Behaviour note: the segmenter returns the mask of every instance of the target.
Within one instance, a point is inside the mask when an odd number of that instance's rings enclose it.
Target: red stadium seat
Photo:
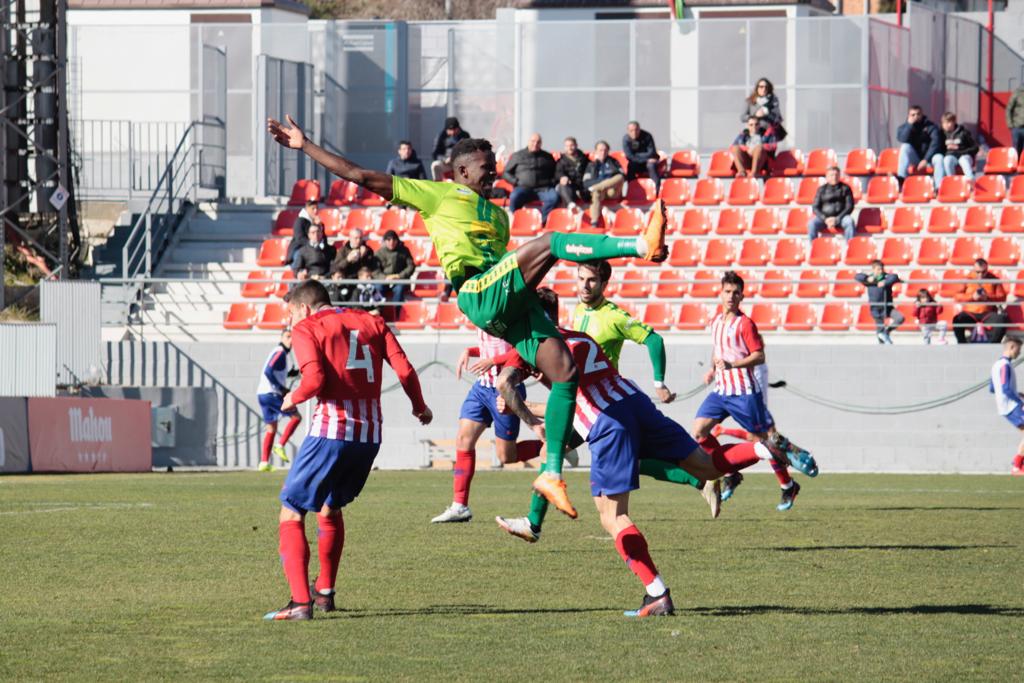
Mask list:
[[[952,207],[938,206],[932,209],[929,215],[927,230],[928,233],[937,234],[946,234],[958,232],[960,227],[960,220],[956,209]]]
[[[975,202],[984,203],[1000,203],[1007,197],[1007,188],[1005,179],[1001,176],[994,176],[982,175],[975,178],[973,197]]]
[[[611,234],[617,236],[634,236],[639,234],[644,229],[645,225],[642,214],[637,209],[625,208],[620,208],[614,215],[612,222]]]
[[[877,163],[874,172],[875,175],[888,175],[895,176],[898,171],[899,148],[886,148],[879,153]]]
[[[288,203],[288,206],[304,206],[310,199],[319,202],[321,194],[321,190],[319,182],[313,179],[300,179],[294,183]]]
[[[722,267],[731,265],[735,259],[735,251],[730,240],[714,238],[707,241],[703,259],[702,260],[703,265],[712,266],[718,266]]]
[[[818,325],[817,316],[814,307],[808,304],[802,303],[794,303],[787,306],[785,319],[783,327],[788,331],[811,331]]]
[[[256,321],[257,317],[257,311],[255,305],[250,303],[232,303],[223,321],[223,328],[231,330],[248,330],[252,328]]]
[[[405,211],[397,208],[390,208],[382,214],[379,227],[379,232],[383,234],[389,231],[393,231],[400,235],[404,235],[408,228],[407,216]]]
[[[952,269],[944,272],[938,294],[943,299],[954,300],[964,289],[966,283],[960,281],[967,279],[968,271],[963,269]]]
[[[576,296],[578,292],[577,283],[577,273],[576,269],[560,268],[551,271],[549,274],[549,283],[552,289],[561,297],[570,298]]]
[[[656,330],[665,330],[670,329],[675,318],[674,310],[670,304],[662,302],[654,302],[647,305],[642,319],[644,323]]]
[[[276,290],[275,295],[279,298],[284,298],[284,297],[290,289],[295,280],[295,274],[289,269],[282,271]]]
[[[711,319],[711,317],[708,307],[702,304],[690,303],[685,303],[680,308],[679,315],[675,327],[680,330],[690,330],[705,331]]]
[[[777,210],[773,208],[759,208],[754,211],[753,219],[750,226],[750,234],[756,234],[773,235],[779,233],[783,227]]]
[[[905,178],[900,199],[905,203],[929,203],[935,196],[935,192],[933,180],[930,175],[918,175]]]
[[[761,267],[767,264],[771,258],[772,252],[771,248],[766,240],[759,238],[749,238],[743,241],[741,250],[737,264],[750,267]]]
[[[764,192],[763,203],[767,205],[788,205],[793,201],[794,195],[791,182],[786,178],[774,177],[766,180]]]
[[[331,207],[323,207],[316,212],[323,228],[325,236],[330,237],[336,237],[341,231],[341,214],[338,209]]]
[[[803,156],[801,150],[786,150],[777,152],[774,157],[769,160],[768,166],[770,175],[776,177],[795,177],[803,174]]]
[[[751,298],[758,295],[761,283],[761,276],[747,271],[737,270],[733,272],[744,281],[744,296],[747,298]]]
[[[401,330],[420,330],[426,327],[428,316],[428,310],[423,301],[406,301],[400,308],[394,325]]]
[[[805,257],[804,239],[782,238],[777,241],[775,250],[772,261],[773,265],[780,266],[798,266],[803,264]]]
[[[503,197],[496,197],[493,191],[491,200],[496,206],[507,207],[510,195],[513,190],[514,189],[510,183],[499,177],[495,182],[493,186],[493,190],[499,190],[503,191],[504,195]]]
[[[263,330],[281,330],[285,329],[290,321],[290,314],[287,307],[284,303],[269,303],[264,306],[263,312],[256,327]]]
[[[732,181],[728,194],[727,203],[732,206],[750,206],[755,204],[759,201],[760,195],[760,188],[759,181],[754,178],[746,177],[744,178],[737,178]]]
[[[953,265],[973,265],[976,260],[984,257],[984,249],[980,241],[976,237],[970,236],[968,237],[960,237],[955,240],[949,262]]]
[[[723,235],[740,235],[745,233],[747,229],[746,220],[743,210],[732,208],[719,210],[716,234]]]
[[[962,203],[967,201],[971,196],[972,187],[970,182],[965,176],[955,175],[942,177],[937,197],[939,202],[944,203]]]
[[[871,315],[871,311],[869,305],[861,305],[858,310],[858,314],[855,324],[855,329],[863,331],[875,331],[876,327],[875,326],[874,320]]]
[[[534,208],[524,207],[515,211],[512,218],[510,229],[510,234],[515,236],[530,237],[537,235],[542,230],[542,220],[540,211]]]
[[[662,298],[678,298],[684,296],[689,289],[689,283],[684,280],[683,274],[674,270],[664,269],[659,272],[658,282],[655,291],[655,296]]]
[[[683,214],[680,226],[680,233],[688,235],[706,235],[711,231],[712,227],[711,221],[705,209],[691,208],[686,210]]]
[[[638,178],[627,182],[626,195],[622,199],[622,205],[631,207],[642,206],[646,206],[654,202],[657,197],[653,180],[648,178]]]
[[[872,204],[892,204],[900,197],[898,181],[892,176],[875,176],[870,179],[867,190],[866,201]]]
[[[861,181],[858,179],[846,176],[840,176],[839,181],[850,187],[852,196],[855,204],[859,203],[863,199],[862,185]]]
[[[788,211],[784,230],[786,235],[797,235],[808,236],[808,224],[813,214],[811,209],[804,207],[796,207]]]
[[[922,215],[920,211],[917,207],[899,207],[894,210],[891,227],[892,233],[909,234],[916,234],[922,231],[924,224]]]
[[[299,214],[299,209],[286,209],[280,212],[275,219],[273,225],[271,232],[272,236],[279,237],[284,236],[291,237],[293,234],[293,225]]]
[[[429,254],[426,260],[426,265],[432,267],[440,267],[441,265],[437,251],[436,247],[432,243]],[[511,246],[512,242],[509,242],[509,250],[513,250],[515,248]]]
[[[1018,271],[1015,277],[1017,281],[1013,288],[1013,296],[1019,299],[1024,298],[1024,270]]]
[[[261,246],[257,258],[257,265],[264,267],[277,267],[285,265],[286,258],[289,240],[288,238],[273,238],[264,240]]]
[[[1003,236],[999,236],[992,239],[989,244],[989,253],[987,260],[991,265],[1002,266],[1016,266],[1020,261],[1020,248],[1015,238]]]
[[[276,282],[258,282],[272,280],[273,276],[270,272],[260,270],[250,272],[247,277],[246,281],[241,288],[241,296],[244,298],[268,298],[277,288]]]
[[[697,181],[694,192],[691,198],[691,203],[698,206],[717,206],[724,200],[724,189],[720,180],[716,178],[702,178]]]
[[[464,327],[468,327],[470,323],[454,301],[441,302],[437,305],[433,319],[429,323],[432,328],[444,330],[454,330]]]
[[[799,183],[796,199],[796,203],[802,205],[809,206],[813,204],[815,196],[819,187],[825,183],[824,178],[818,177],[805,177]]]
[[[904,317],[904,321],[897,327],[897,331],[904,332],[908,332],[919,331],[919,326],[914,315],[915,304],[911,303],[904,303],[896,305],[896,307]]]
[[[425,240],[408,239],[403,242],[404,244],[409,250],[415,264],[422,266],[426,261],[426,256],[425,249],[431,247],[431,242]]]
[[[624,171],[625,171],[628,165],[628,160],[625,155],[624,151],[617,150],[609,152],[609,156],[617,161]]]
[[[879,208],[867,207],[859,211],[857,219],[856,230],[858,232],[873,234],[885,232],[887,226],[886,217],[883,211]]]
[[[778,306],[774,304],[758,303],[752,306],[750,310],[750,317],[760,331],[772,331],[778,329],[782,321],[782,315]]]
[[[407,231],[407,235],[413,237],[428,237],[429,233],[426,228],[425,224],[419,212],[413,211],[409,220],[409,226]]]
[[[864,297],[865,287],[854,279],[857,271],[850,269],[841,269],[836,274],[832,289],[832,296],[838,298],[859,298]]]
[[[824,176],[829,168],[834,166],[838,166],[838,159],[834,150],[822,148],[813,150],[808,154],[803,171],[803,176]]]
[[[821,330],[826,331],[845,331],[849,329],[853,321],[853,315],[849,307],[843,303],[827,303],[824,307],[820,321],[818,325]]]
[[[874,174],[877,162],[877,158],[873,149],[867,148],[859,148],[851,151],[847,156],[844,171],[844,175],[855,176],[870,176]]]
[[[984,174],[1012,174],[1017,171],[1018,163],[1018,155],[1015,148],[1011,147],[996,147],[990,149],[987,158],[984,170]]]
[[[721,290],[720,276],[713,271],[707,270],[696,270],[693,275],[693,283],[690,289],[690,296],[697,299],[717,298]]]
[[[1024,175],[1020,174],[1013,177],[1007,196],[1009,201],[1013,203],[1024,203]]]
[[[907,238],[892,237],[886,239],[882,250],[881,259],[887,267],[910,265],[913,262],[914,256],[913,246]]]
[[[683,238],[675,240],[671,245],[668,261],[669,265],[676,267],[693,267],[699,264],[701,255],[699,244],[693,240]]]
[[[672,177],[691,178],[700,177],[700,160],[699,155],[696,150],[681,150],[674,153],[671,159],[668,176]]]
[[[545,227],[545,231],[571,232],[577,230],[577,216],[567,208],[555,208],[549,215]]]
[[[690,187],[689,182],[684,178],[667,178],[662,181],[660,189],[660,196],[666,206],[681,206],[686,204],[690,198]]]
[[[857,236],[850,240],[847,246],[846,253],[844,261],[845,265],[853,265],[864,266],[869,264],[878,258],[878,254],[877,249],[872,239],[867,236]],[[826,240],[831,243],[835,243],[833,239],[827,238],[817,238],[812,248],[812,254],[811,261],[812,265],[831,265],[834,263],[822,262],[815,262],[814,249],[819,240]]]
[[[1024,206],[1007,206],[1002,209],[999,222],[999,231],[1003,233],[1020,233],[1024,232]]]
[[[616,275],[619,284],[618,291],[618,296],[629,298],[645,298],[649,297],[653,288],[650,275],[638,270],[627,270],[620,275]]]
[[[767,298],[788,298],[792,293],[794,288],[792,276],[786,270],[768,269],[763,273],[763,280],[760,289],[760,296]]]
[[[914,269],[910,274],[906,281],[906,296],[916,298],[917,292],[921,289],[927,289],[933,297],[938,295],[940,287],[936,275],[933,271],[925,269]]]
[[[946,265],[949,258],[949,248],[944,238],[938,237],[927,237],[921,240],[918,252],[917,263],[922,266],[937,265]]]
[[[350,209],[345,221],[344,230],[346,236],[350,231],[358,229],[364,233],[374,232],[374,217],[372,213],[365,209]],[[332,214],[337,214],[332,210],[330,210]]]
[[[381,197],[375,193],[360,186],[354,186],[357,188],[354,195],[350,195],[351,199],[351,203],[367,207],[377,207],[386,205],[387,202]]]
[[[444,275],[440,271],[432,270],[422,270],[415,273],[414,280],[411,290],[413,295],[418,298],[435,298],[441,295],[444,289]]]
[[[338,179],[333,181],[330,186],[328,196],[325,203],[329,206],[340,207],[348,204],[349,185],[348,181],[342,179]]]
[[[734,177],[736,173],[731,150],[720,150],[714,152],[712,155],[709,168],[706,175],[711,178],[729,178]]]
[[[810,255],[807,261],[809,265],[820,266],[832,266],[837,264],[842,258],[842,249],[839,240],[828,237],[817,237],[811,244],[811,248]]]
[[[797,297],[802,298],[822,298],[826,297],[829,289],[828,278],[824,271],[813,269],[810,269],[801,271],[796,292]]]

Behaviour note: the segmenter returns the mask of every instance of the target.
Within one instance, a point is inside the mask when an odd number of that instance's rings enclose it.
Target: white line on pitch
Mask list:
[[[5,511],[0,511],[0,515],[21,515],[39,513],[47,513],[80,510],[103,510],[137,508],[149,508],[154,506],[150,503],[111,503],[99,504],[88,504],[66,505],[59,507],[38,509]]]

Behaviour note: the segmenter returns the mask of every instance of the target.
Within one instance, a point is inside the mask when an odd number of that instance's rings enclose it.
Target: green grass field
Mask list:
[[[576,522],[552,515],[541,542],[531,546],[498,530],[493,515],[525,511],[530,474],[478,473],[473,490],[474,521],[460,526],[427,524],[450,500],[450,477],[445,473],[374,472],[362,497],[346,513],[347,538],[338,585],[340,611],[306,623],[264,623],[260,615],[288,600],[277,557],[276,497],[283,475],[246,473],[2,477],[0,481],[0,680],[30,679],[111,680],[690,680],[1022,680],[1024,645],[1024,480],[1005,477],[824,475],[806,483],[794,510],[776,513],[777,488],[769,475],[751,475],[718,520],[712,521],[696,491],[647,481],[633,499],[633,518],[648,537],[655,561],[673,591],[678,616],[637,622],[621,616],[639,604],[643,589],[619,558],[585,497],[586,475],[568,475],[582,517]]]

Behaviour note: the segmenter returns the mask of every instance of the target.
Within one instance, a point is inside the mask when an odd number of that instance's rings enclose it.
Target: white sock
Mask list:
[[[773,458],[772,454],[767,447],[759,442],[754,445],[755,454],[762,460],[769,460]]]
[[[647,594],[652,597],[659,597],[666,592],[667,588],[659,574],[651,583],[646,586]]]
[[[780,485],[781,489],[784,490],[788,490],[792,488],[794,484],[793,480],[789,480],[791,481],[786,485]]]

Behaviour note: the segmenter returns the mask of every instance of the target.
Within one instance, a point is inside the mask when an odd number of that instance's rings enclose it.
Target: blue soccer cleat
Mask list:
[[[725,475],[721,480],[722,481],[721,490],[721,502],[725,502],[734,495],[735,489],[743,482],[743,475],[738,472]]]
[[[792,508],[796,498],[800,490],[800,484],[793,480],[792,486],[786,489],[782,489],[781,501],[777,506],[777,511],[787,511]]]
[[[776,457],[781,462],[787,463],[798,471],[810,477],[816,477],[819,471],[817,464],[813,456],[807,451],[796,445],[780,433],[776,432],[763,442]]]

